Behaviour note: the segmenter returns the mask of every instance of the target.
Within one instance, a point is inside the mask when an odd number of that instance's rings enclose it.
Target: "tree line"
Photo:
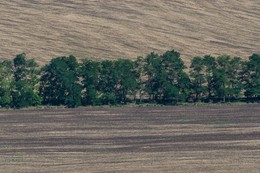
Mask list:
[[[41,105],[64,105],[71,108],[80,106],[93,105],[110,105],[133,103],[142,103],[175,104],[186,102],[214,102],[249,101],[260,102],[260,54],[252,54],[247,61],[243,61],[238,57],[233,57],[226,55],[215,57],[208,55],[192,58],[189,69],[186,67],[178,51],[172,50],[160,55],[153,52],[144,57],[139,57],[133,61],[126,59],[96,61],[88,59],[85,59],[80,62],[73,56],[53,58],[49,63],[42,67],[39,66],[34,59],[28,59],[24,53],[16,56],[12,61],[6,60],[0,62],[0,106],[18,108]]]

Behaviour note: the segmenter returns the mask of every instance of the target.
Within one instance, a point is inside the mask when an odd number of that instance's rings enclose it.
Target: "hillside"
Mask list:
[[[0,58],[6,58],[11,59],[15,55],[24,51],[30,57],[36,58],[38,62],[44,63],[54,57],[64,55],[73,54],[80,58],[88,57],[99,58],[117,58],[121,57],[130,58],[135,58],[139,55],[143,56],[152,51],[160,53],[170,49],[175,49],[181,53],[187,62],[191,56],[209,54],[217,55],[223,53],[240,56],[245,58],[251,54],[260,52],[260,4],[259,0],[196,0],[191,1],[179,0],[140,0],[136,1],[108,0],[104,1],[92,0],[9,0],[0,2]]]

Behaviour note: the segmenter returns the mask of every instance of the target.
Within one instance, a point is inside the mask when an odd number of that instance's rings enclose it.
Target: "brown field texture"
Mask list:
[[[239,56],[245,59],[253,53],[260,53],[260,0],[194,0],[190,1],[182,0],[138,0],[133,1],[111,0],[102,1],[92,0],[7,0],[0,2],[0,58],[12,59],[16,54],[24,52],[30,57],[35,59],[41,63],[45,63],[52,58],[59,56],[72,54],[80,58],[106,59],[125,58],[135,58],[138,56],[144,56],[153,51],[160,53],[173,49],[177,50],[183,55],[184,61],[188,62],[193,56],[211,54],[216,56],[222,54],[228,54],[232,56]]]
[[[211,172],[226,173],[259,173],[260,167],[260,104],[252,104],[251,105],[201,106],[152,107],[96,108],[89,107],[76,109],[22,110],[0,110],[0,172],[7,173],[92,173],[103,172],[107,173],[122,172],[130,173],[145,172],[149,173],[170,172],[202,172],[207,173]]]

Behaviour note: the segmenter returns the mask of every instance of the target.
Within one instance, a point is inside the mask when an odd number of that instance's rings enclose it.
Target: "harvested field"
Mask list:
[[[39,172],[50,173],[56,172],[63,173],[108,172],[156,172],[231,172],[235,173],[242,172],[258,173],[260,169],[260,104],[250,105],[218,106],[190,106],[166,107],[100,108],[61,109],[43,110],[20,110],[0,111],[0,172],[31,173]]]
[[[153,51],[162,53],[168,50],[175,49],[181,53],[186,63],[194,56],[209,54],[215,55],[224,54],[246,58],[253,53],[259,53],[260,43],[260,4],[259,0],[193,0],[189,1],[183,0],[140,0],[136,1],[108,0],[104,1],[92,0],[7,0],[0,2],[0,58],[5,58],[12,59],[16,54],[24,52],[30,57],[34,58],[41,63],[45,63],[53,57],[72,54],[80,58],[90,57],[95,59],[104,58],[135,58],[138,56],[144,56]]]

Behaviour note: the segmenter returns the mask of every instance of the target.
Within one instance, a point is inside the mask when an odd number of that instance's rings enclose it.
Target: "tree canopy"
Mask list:
[[[18,108],[41,105],[63,105],[72,108],[80,106],[93,105],[105,105],[126,104],[132,102],[143,102],[163,104],[176,104],[184,102],[223,102],[240,101],[242,100],[260,102],[260,54],[252,54],[247,61],[243,61],[238,57],[233,57],[226,55],[215,57],[208,55],[201,57],[197,56],[191,59],[190,68],[186,67],[179,52],[172,50],[160,55],[153,52],[144,57],[139,57],[134,61],[126,59],[96,61],[88,59],[85,59],[80,62],[73,56],[65,56],[54,58],[49,63],[40,68],[34,59],[28,59],[24,53],[18,55],[11,61],[5,60],[0,63],[0,106]]]

